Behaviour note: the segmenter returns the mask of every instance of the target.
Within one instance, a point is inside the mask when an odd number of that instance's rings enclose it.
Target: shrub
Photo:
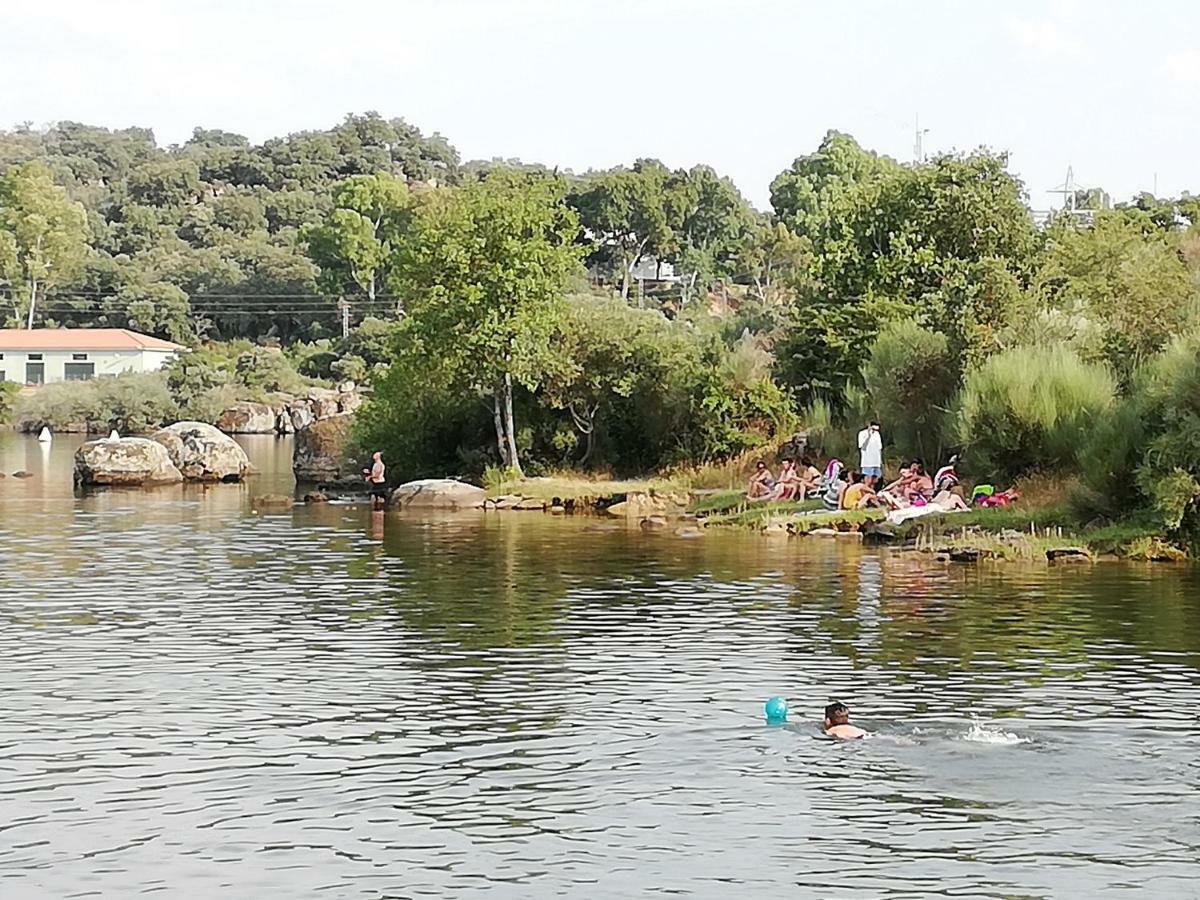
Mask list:
[[[14,383],[6,381],[0,381],[0,424],[10,424],[14,419],[15,409],[20,388]]]
[[[958,372],[945,335],[927,330],[909,319],[885,325],[875,341],[863,370],[863,379],[874,414],[883,423],[889,437],[901,454],[931,461],[941,458],[945,444],[943,430],[947,411],[958,381]]]
[[[1113,409],[1116,384],[1112,374],[1102,365],[1084,363],[1071,352],[1059,348],[1021,347],[995,355],[967,373],[955,405],[954,425],[959,441],[970,455],[972,470],[991,477],[1011,477],[1033,469],[1060,470],[1073,463],[1090,429]]]
[[[298,393],[306,386],[306,382],[295,369],[284,354],[278,348],[264,347],[255,347],[239,354],[234,365],[234,374],[236,381],[250,389],[268,392]]]
[[[123,433],[140,433],[150,431],[176,420],[178,416],[178,408],[168,388],[165,376],[160,373],[127,373],[115,377],[83,382],[67,382],[45,385],[22,397],[17,412],[19,427],[30,432],[47,425],[54,431],[83,425],[91,432],[105,432],[114,428]]]

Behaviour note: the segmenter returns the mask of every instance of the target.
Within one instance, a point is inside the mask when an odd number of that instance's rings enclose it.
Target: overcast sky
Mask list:
[[[830,127],[849,132],[866,146],[905,161],[913,157],[915,118],[919,115],[927,153],[985,145],[1010,152],[1012,169],[1025,180],[1036,209],[1062,203],[1046,191],[1062,183],[1069,163],[1080,186],[1103,186],[1119,200],[1156,186],[1163,196],[1200,188],[1200,4],[1183,0],[968,3],[957,0],[859,0],[855,4],[788,0],[487,0],[114,0],[0,0],[0,125],[69,119],[113,127],[150,126],[162,144],[184,141],[196,125],[238,131],[257,141],[296,130],[329,127],[351,112],[375,110],[445,134],[465,158],[515,157],[581,171],[656,156],[672,167],[704,162],[729,175],[756,204],[765,208],[770,180],[796,156],[811,151]]]

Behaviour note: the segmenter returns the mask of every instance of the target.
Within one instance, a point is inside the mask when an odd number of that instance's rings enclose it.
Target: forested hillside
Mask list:
[[[1102,514],[1143,508],[1175,526],[1194,515],[1200,484],[1197,330],[1200,318],[1200,200],[1141,196],[1111,207],[1099,185],[1079,192],[1074,210],[1037,229],[1004,155],[984,149],[902,165],[835,131],[773,179],[770,211],[755,211],[733,183],[706,165],[672,169],[653,159],[578,175],[512,160],[463,163],[445,138],[369,113],[324,132],[304,132],[254,145],[236,134],[200,129],[184,145],[160,149],[147,129],[108,130],[71,123],[0,133],[0,288],[9,324],[126,326],[208,349],[169,376],[179,404],[209,391],[209,405],[234,390],[282,390],[298,376],[375,381],[361,427],[364,439],[387,449],[407,473],[580,466],[631,472],[724,458],[782,437],[802,423],[825,451],[846,453],[845,438],[867,415],[884,420],[891,453],[934,458],[965,447],[987,474],[1005,477],[1036,469],[1072,473],[1083,505]]]
[[[253,145],[239,134],[198,128],[184,145],[160,149],[148,128],[113,131],[65,121],[45,131],[17,130],[0,134],[0,171],[6,172],[6,207],[19,197],[32,215],[51,218],[54,258],[41,277],[34,319],[37,324],[126,326],[190,344],[200,338],[273,337],[286,342],[329,335],[338,327],[337,286],[321,282],[319,269],[306,254],[301,236],[304,226],[321,222],[332,212],[334,185],[350,176],[384,172],[405,180],[433,183],[455,179],[459,161],[453,146],[437,135],[427,137],[407,123],[369,114],[352,117],[329,131],[303,132]],[[7,318],[25,323],[28,312],[28,273],[11,264],[1,269],[9,280]],[[359,303],[359,317],[394,307],[378,297],[378,304]],[[82,205],[83,222],[62,209],[68,204]]]

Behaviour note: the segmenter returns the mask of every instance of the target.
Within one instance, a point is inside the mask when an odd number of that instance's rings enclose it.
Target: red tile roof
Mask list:
[[[65,328],[53,329],[42,328],[29,330],[23,329],[0,329],[0,351],[43,351],[66,350],[80,351],[125,350],[146,350],[173,351],[187,349],[180,345],[126,329],[78,328],[69,329]]]

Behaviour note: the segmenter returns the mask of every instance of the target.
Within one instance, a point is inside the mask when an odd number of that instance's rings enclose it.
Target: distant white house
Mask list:
[[[674,266],[671,262],[661,261],[652,256],[644,256],[631,271],[631,277],[633,281],[662,282],[673,282],[680,279],[675,273]]]
[[[89,379],[129,372],[149,372],[157,370],[186,347],[126,329],[78,329],[0,329],[0,380],[24,384],[36,384]]]

